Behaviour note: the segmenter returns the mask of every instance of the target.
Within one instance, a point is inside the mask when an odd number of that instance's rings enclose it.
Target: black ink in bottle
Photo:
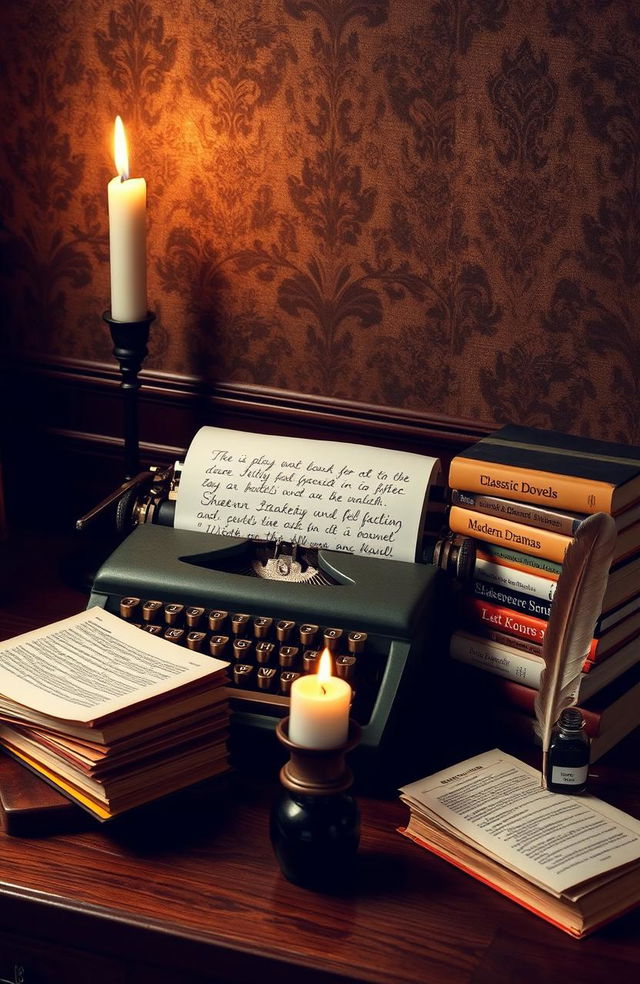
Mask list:
[[[552,732],[547,759],[547,787],[550,791],[562,793],[577,794],[584,792],[587,782],[590,753],[590,741],[585,732],[585,722],[582,714],[577,708],[565,708],[561,713],[560,717]]]

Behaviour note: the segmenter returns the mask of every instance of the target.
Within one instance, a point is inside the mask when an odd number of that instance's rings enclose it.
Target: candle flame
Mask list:
[[[327,682],[332,676],[332,660],[330,650],[326,647],[322,653],[319,660],[317,674],[323,693],[326,693],[326,689],[321,685]]]
[[[117,173],[123,181],[129,178],[129,169],[128,154],[126,136],[123,123],[121,117],[118,115],[115,120],[114,139],[114,153],[116,169]]]

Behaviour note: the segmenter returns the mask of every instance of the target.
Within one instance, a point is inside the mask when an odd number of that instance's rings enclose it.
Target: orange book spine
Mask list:
[[[573,538],[570,536],[517,523],[499,517],[487,515],[452,505],[449,515],[449,526],[453,532],[504,546],[535,556],[540,556],[558,563],[562,563],[567,549]]]
[[[595,481],[553,473],[548,473],[515,466],[465,458],[459,455],[451,463],[449,475],[449,487],[472,492],[484,492],[532,503],[589,514],[600,511],[611,513],[614,486],[609,483]]]

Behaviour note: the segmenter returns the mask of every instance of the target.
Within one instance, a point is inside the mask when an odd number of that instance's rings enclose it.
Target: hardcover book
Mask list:
[[[227,740],[229,715],[226,662],[188,650],[140,630],[98,607],[0,643],[0,744],[9,754],[101,821],[228,770]]]
[[[449,484],[451,488],[500,496],[518,501],[536,503],[549,507],[589,514],[600,511],[616,515],[640,500],[640,450],[630,446],[517,425],[508,425],[482,439],[452,460],[449,473]]]
[[[513,609],[487,602],[469,595],[463,601],[463,621],[481,634],[494,630],[542,646],[547,625],[545,619],[517,612]],[[637,611],[594,636],[587,656],[592,661],[600,660],[640,633],[640,612]]]
[[[452,506],[449,515],[449,526],[453,532],[481,540],[506,546],[526,554],[543,557],[554,562],[562,564],[569,545],[574,537],[547,529],[543,529],[501,517],[488,515],[457,506]],[[616,538],[612,563],[616,563],[636,552],[640,543],[640,523],[634,523],[620,532]]]
[[[495,748],[400,789],[402,802],[409,808],[409,819],[401,834],[574,937],[580,938],[640,903],[640,822],[591,795],[565,797],[541,788],[539,771]]]

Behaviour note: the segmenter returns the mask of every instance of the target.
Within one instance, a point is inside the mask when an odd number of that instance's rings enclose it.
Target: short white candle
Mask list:
[[[310,749],[331,749],[341,747],[347,740],[349,728],[349,711],[352,695],[351,687],[346,681],[331,675],[331,656],[326,648],[321,657],[318,673],[301,676],[292,683],[290,698],[290,712],[288,729],[289,739],[294,743]]]
[[[138,322],[147,316],[146,249],[146,182],[144,178],[130,178],[126,139],[122,122],[119,115],[116,119],[114,138],[117,176],[110,181],[108,187],[108,200],[110,243],[111,317],[119,322]]]

